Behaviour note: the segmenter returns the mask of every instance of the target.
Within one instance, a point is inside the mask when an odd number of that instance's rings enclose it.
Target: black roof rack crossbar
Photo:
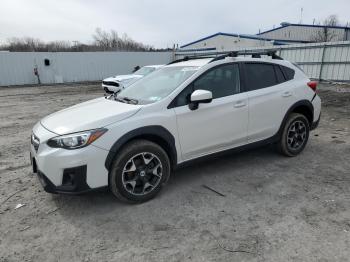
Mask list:
[[[168,65],[181,62],[197,59],[209,58],[213,58],[213,56],[208,56],[208,54],[202,54],[204,55],[199,54],[195,56],[185,56],[185,57],[181,59],[175,60],[167,64]]]
[[[278,52],[275,50],[271,50],[267,51],[245,51],[239,52],[239,55],[250,55],[254,58],[261,58],[261,55],[264,55],[271,56],[273,60],[274,59],[283,60],[283,58],[282,58],[276,54]]]
[[[168,65],[180,62],[187,61],[189,60],[189,57],[187,56],[183,57],[185,58],[175,60],[167,64]]]
[[[224,59],[227,57],[237,57],[238,55],[238,51],[232,51],[234,52],[230,52],[216,57],[211,60],[210,63],[216,61]]]

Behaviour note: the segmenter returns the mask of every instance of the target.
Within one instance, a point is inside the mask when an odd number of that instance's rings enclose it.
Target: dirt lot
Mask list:
[[[102,95],[101,87],[92,85],[77,85],[73,86],[6,88],[0,90],[0,261],[225,261],[350,261],[350,86],[324,85],[319,92],[323,100],[323,115],[319,128],[312,133],[307,148],[299,157],[287,158],[279,155],[270,147],[222,157],[179,170],[156,199],[141,205],[128,205],[117,202],[109,192],[94,193],[75,197],[48,194],[43,191],[36,177],[32,175],[29,160],[29,140],[32,127],[41,117],[65,107]],[[209,185],[226,196],[220,196],[202,186]],[[15,209],[18,204],[26,205]]]

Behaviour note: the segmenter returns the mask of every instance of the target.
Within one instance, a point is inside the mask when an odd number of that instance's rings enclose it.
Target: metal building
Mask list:
[[[320,33],[322,35],[327,29],[327,34],[332,37],[328,41],[343,41],[350,40],[350,27],[332,26],[313,25],[301,24],[293,24],[284,22],[286,23],[281,23],[281,26],[267,31],[262,32],[256,35],[266,38],[291,41],[307,42],[311,43],[316,41],[315,40]]]
[[[224,33],[221,32],[214,34],[184,45],[180,47],[180,50],[184,52],[199,51],[224,51],[236,49],[255,47],[270,47],[275,45],[279,45],[295,43],[301,43],[298,41],[278,40],[270,39],[260,36],[254,35],[236,34]]]
[[[340,82],[350,82],[350,41],[340,41],[338,42],[310,43],[306,44],[283,45],[266,48],[262,47],[243,48],[228,51],[258,51],[256,50],[265,51],[277,51],[278,55],[287,60],[295,63],[299,65],[309,78],[313,79]],[[205,56],[216,56],[223,53],[219,51],[202,51],[184,52],[181,50],[177,50],[175,54],[175,59],[180,59],[186,56],[194,56],[198,55]]]
[[[184,45],[180,47],[180,52],[205,51],[224,51],[241,49],[255,47],[270,47],[278,45],[312,43],[317,42],[316,38],[323,33],[326,32],[328,36],[328,41],[343,41],[350,40],[350,27],[330,26],[311,25],[301,24],[282,23],[280,27],[263,32],[256,35],[238,34],[224,33],[220,32],[200,39]]]

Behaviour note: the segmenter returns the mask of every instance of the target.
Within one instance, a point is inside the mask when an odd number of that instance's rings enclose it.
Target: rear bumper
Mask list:
[[[314,110],[314,114],[313,119],[317,121],[315,121],[313,122],[310,128],[312,130],[316,129],[318,126],[321,116],[321,100],[319,96],[315,93],[315,94],[312,100],[311,100]]]
[[[314,122],[313,123],[310,128],[310,130],[313,130],[317,128],[319,124],[321,118],[321,114],[320,113],[318,120]]]

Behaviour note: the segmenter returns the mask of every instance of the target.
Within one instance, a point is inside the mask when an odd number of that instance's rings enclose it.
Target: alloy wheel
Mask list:
[[[287,143],[288,147],[292,150],[299,150],[304,144],[306,140],[307,133],[307,129],[304,122],[302,121],[294,121],[290,126],[287,133]]]
[[[162,164],[157,156],[149,152],[142,152],[131,157],[126,163],[123,169],[122,180],[123,186],[125,190],[132,194],[137,196],[149,194],[151,192],[157,187],[160,182],[162,178],[163,170]]]

